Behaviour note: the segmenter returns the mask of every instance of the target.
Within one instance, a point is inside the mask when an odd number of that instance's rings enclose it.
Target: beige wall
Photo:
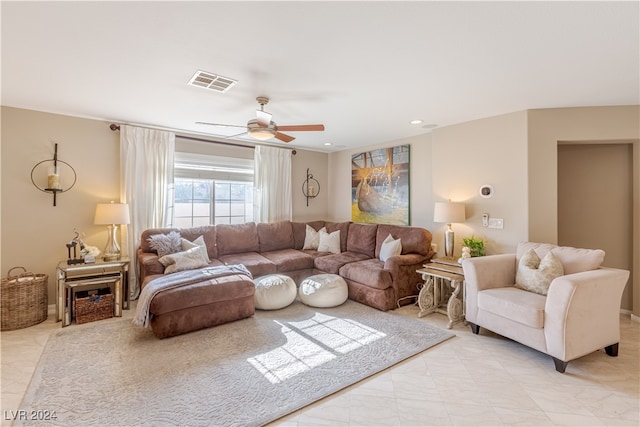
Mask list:
[[[466,210],[466,223],[452,225],[456,237],[454,255],[459,256],[462,238],[474,235],[485,239],[488,254],[513,252],[519,241],[527,240],[527,225],[526,128],[526,112],[516,112],[436,129],[433,133],[433,152],[432,165],[434,201],[445,201],[450,198],[453,202],[464,202]],[[491,217],[504,219],[504,229],[491,229],[482,226],[482,216],[486,212]],[[446,228],[446,224],[434,224],[433,232],[437,242],[442,246],[443,234]],[[490,198],[482,198],[479,193],[480,187],[486,183],[494,187],[494,196]]]
[[[630,283],[632,284],[633,312],[634,316],[640,316],[640,154],[640,146],[638,142],[640,135],[640,106],[614,106],[612,107],[593,107],[533,110],[528,110],[528,156],[529,175],[528,180],[529,202],[529,235],[531,240],[556,243],[558,236],[558,207],[557,148],[559,143],[572,143],[605,142],[618,143],[623,140],[633,144],[633,229],[629,231],[633,240],[633,273]]]
[[[2,107],[1,163],[0,272],[4,278],[10,267],[23,266],[33,272],[49,274],[49,304],[55,304],[55,269],[58,263],[67,259],[66,243],[74,237],[73,229],[86,233],[85,243],[103,249],[107,239],[106,227],[93,225],[95,204],[119,199],[119,132],[111,131],[107,122],[6,107]],[[292,159],[293,214],[296,221],[326,217],[328,193],[326,187],[328,154],[296,149],[297,153]],[[31,171],[36,163],[53,157],[54,145],[51,141],[58,142],[58,158],[70,164],[76,170],[77,182],[70,191],[58,195],[57,207],[52,207],[52,196],[37,189],[31,182]],[[253,158],[252,150],[190,141],[182,141],[177,137],[176,147],[188,146],[196,152]],[[307,206],[300,189],[308,166],[321,184],[322,192]]]
[[[301,150],[296,150],[296,154],[292,158],[292,198],[293,220],[301,222],[328,218],[328,213],[327,206],[331,198],[328,186],[328,154],[317,152]],[[306,198],[302,192],[302,185],[306,177],[307,169],[319,183],[321,189],[316,197],[308,200],[308,207]]]
[[[4,277],[10,267],[22,266],[34,272],[49,274],[49,304],[55,303],[55,269],[59,261],[67,260],[66,243],[74,237],[74,229],[86,233],[85,243],[103,249],[107,239],[106,227],[95,226],[93,222],[96,203],[119,200],[119,135],[111,131],[106,122],[90,120],[12,108],[2,107],[2,185],[2,210],[0,271]],[[57,196],[57,207],[53,206],[52,195],[38,190],[31,182],[31,170],[39,161],[53,158],[54,142],[58,142],[58,158],[72,165],[77,175],[77,182],[72,189]],[[69,176],[67,169],[61,169],[63,188]],[[47,182],[38,182],[44,186]]]

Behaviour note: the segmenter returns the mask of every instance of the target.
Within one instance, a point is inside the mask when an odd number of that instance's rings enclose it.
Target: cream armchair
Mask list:
[[[477,334],[482,327],[552,356],[557,372],[563,373],[569,361],[603,348],[609,356],[617,356],[620,337],[619,317],[621,297],[629,276],[629,271],[600,267],[605,253],[600,250],[581,249],[526,242],[519,244],[516,253],[465,259],[462,264],[466,285],[466,319],[470,324],[473,333]],[[554,258],[562,264],[563,274],[551,281],[546,296],[516,287],[517,269],[526,270],[522,263],[524,255],[531,255],[531,249],[542,261]],[[548,251],[555,255],[547,257]]]

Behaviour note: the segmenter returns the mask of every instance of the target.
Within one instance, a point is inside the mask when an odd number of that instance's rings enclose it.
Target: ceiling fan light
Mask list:
[[[251,137],[260,140],[268,140],[274,137],[276,132],[272,129],[266,128],[253,128],[248,130]]]

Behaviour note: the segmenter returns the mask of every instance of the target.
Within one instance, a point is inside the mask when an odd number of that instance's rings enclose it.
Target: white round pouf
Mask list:
[[[255,279],[255,308],[263,310],[277,310],[288,306],[295,300],[297,293],[296,285],[293,279],[284,275],[275,274],[261,277]]]
[[[300,284],[298,293],[301,301],[305,304],[309,306],[321,308],[334,307],[342,304],[348,299],[348,289],[347,284],[343,278],[334,274],[321,274],[308,277]]]

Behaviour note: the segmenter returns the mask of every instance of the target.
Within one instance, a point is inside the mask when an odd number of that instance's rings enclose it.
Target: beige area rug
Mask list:
[[[415,319],[391,313],[385,313],[350,300],[338,308],[313,309],[297,301],[286,309],[274,311],[258,311],[250,318],[164,340],[157,340],[150,331],[136,328],[127,320],[68,327],[53,334],[47,343],[21,406],[21,410],[56,413],[52,424],[78,426],[101,425],[253,426],[268,423],[389,367],[453,336],[450,332],[435,328]]]

